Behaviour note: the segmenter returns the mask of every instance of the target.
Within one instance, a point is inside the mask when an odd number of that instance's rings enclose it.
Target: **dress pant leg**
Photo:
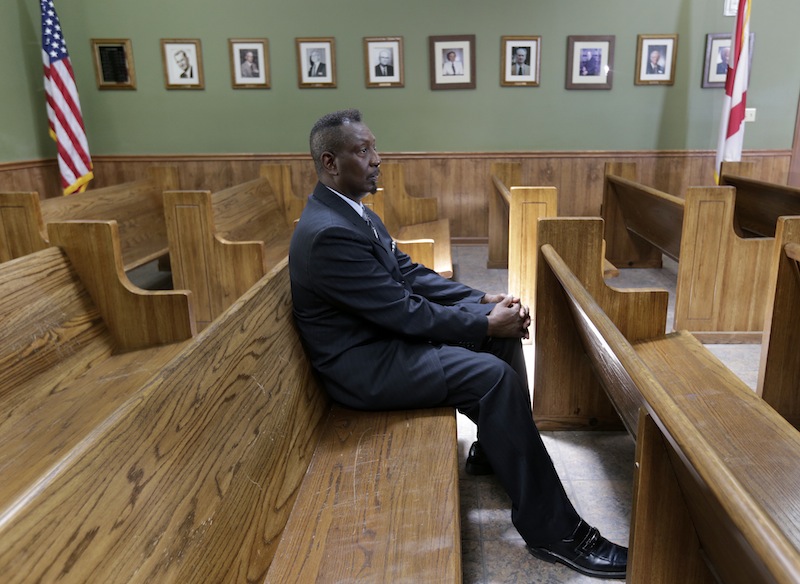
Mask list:
[[[447,405],[453,405],[477,424],[482,447],[498,478],[512,501],[512,521],[528,545],[535,546],[554,542],[568,536],[578,523],[579,517],[567,496],[532,418],[527,385],[509,364],[492,354],[484,352],[474,352],[464,348],[445,345],[437,348],[448,386]]]

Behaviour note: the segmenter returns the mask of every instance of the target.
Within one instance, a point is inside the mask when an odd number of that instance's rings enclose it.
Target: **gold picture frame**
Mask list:
[[[246,88],[265,89],[270,89],[270,76],[268,39],[264,38],[258,39],[240,39],[229,39],[229,54],[231,66],[231,79],[232,87],[236,89]]]
[[[363,37],[365,76],[365,84],[367,88],[404,87],[403,37]]]
[[[634,80],[635,85],[673,85],[675,78],[675,69],[678,38],[678,34],[640,34],[637,39],[636,70]]]
[[[165,78],[165,85],[167,89],[204,89],[204,80],[201,41],[197,39],[161,39],[163,69]]]
[[[131,39],[91,39],[91,43],[96,81],[99,90],[136,90],[136,79]]]
[[[299,88],[336,88],[335,38],[331,37],[304,37],[295,39],[296,43],[298,83]]]

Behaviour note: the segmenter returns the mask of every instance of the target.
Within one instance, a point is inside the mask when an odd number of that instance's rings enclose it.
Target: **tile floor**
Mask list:
[[[469,447],[475,437],[475,427],[468,419],[458,414],[463,565],[463,580],[465,584],[528,583],[554,584],[599,582],[561,566],[537,560],[527,553],[524,543],[511,523],[508,497],[493,477],[472,477],[464,473],[463,466]],[[611,540],[624,545],[628,543],[635,448],[633,440],[625,432],[542,432],[543,438],[571,500],[581,515]],[[507,291],[507,270],[486,270],[487,247],[479,245],[453,246],[455,279],[487,292]],[[664,268],[657,270],[623,270],[619,277],[608,282],[615,287],[662,287],[670,292],[668,327],[672,327],[676,272],[676,264],[665,257]],[[708,345],[709,349],[749,385],[755,389],[761,345]],[[533,368],[531,345],[526,345],[530,374]]]

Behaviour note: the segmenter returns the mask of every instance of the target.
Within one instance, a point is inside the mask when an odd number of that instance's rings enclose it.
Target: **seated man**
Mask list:
[[[289,260],[294,316],[310,360],[331,398],[347,407],[369,410],[454,406],[477,424],[479,438],[467,463],[474,470],[494,471],[512,501],[512,520],[534,556],[552,562],[560,562],[584,574],[604,578],[625,578],[628,549],[609,542],[581,519],[568,499],[533,421],[520,339],[526,337],[530,320],[528,308],[509,295],[487,294],[451,281],[416,263],[396,248],[380,218],[360,203],[365,194],[376,192],[381,160],[376,150],[375,138],[356,109],[328,114],[316,122],[310,134],[310,147],[319,180],[293,233]]]

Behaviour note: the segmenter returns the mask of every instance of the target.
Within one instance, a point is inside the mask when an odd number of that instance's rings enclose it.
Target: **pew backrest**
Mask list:
[[[91,446],[75,450],[26,497],[28,502],[5,513],[0,522],[0,577],[4,582],[51,581],[200,582],[223,581],[263,581],[314,450],[328,406],[326,397],[318,388],[295,329],[292,316],[287,264],[285,260],[217,319],[93,431]]]
[[[166,227],[163,214],[162,191],[176,189],[178,184],[177,171],[174,167],[153,167],[148,170],[148,177],[134,181],[56,198],[51,198],[40,201],[36,193],[0,193],[0,218],[3,223],[0,227],[0,257],[2,261],[41,249],[50,244],[47,224],[71,220],[117,220],[120,237],[120,244],[124,269],[130,270],[166,255],[167,251]]]
[[[778,218],[782,216],[791,216],[800,214],[800,188],[768,182],[728,172],[729,166],[723,165],[720,184],[736,188],[736,196],[735,215],[738,227],[746,234],[751,236],[770,237],[775,237],[776,227]]]

